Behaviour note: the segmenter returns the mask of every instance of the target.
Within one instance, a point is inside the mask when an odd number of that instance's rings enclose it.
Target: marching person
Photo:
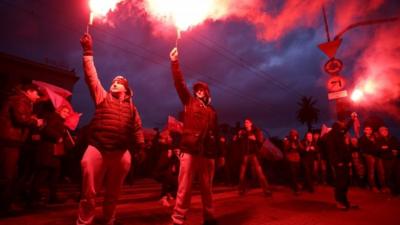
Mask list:
[[[382,167],[380,176],[381,177],[381,188],[382,192],[387,193],[395,193],[394,183],[395,185],[395,162],[398,152],[398,142],[396,138],[390,134],[388,127],[382,125],[378,130],[378,136],[376,139],[376,143],[379,153],[378,161],[380,166]]]
[[[338,114],[338,120],[333,124],[332,129],[328,134],[327,139],[327,144],[329,159],[329,161],[333,169],[336,176],[335,183],[335,197],[337,209],[346,210],[350,208],[358,208],[358,205],[351,205],[347,197],[347,194],[350,183],[350,179],[351,159],[352,161],[351,153],[346,144],[345,138],[348,131],[353,124],[358,122],[357,114],[353,113],[351,114],[351,118],[350,120],[346,118],[346,112],[342,112]]]
[[[33,106],[40,98],[41,91],[37,85],[33,84],[26,84],[21,87],[21,89],[18,89],[16,94],[9,97],[6,100],[0,111],[0,194],[0,213],[6,215],[13,212],[14,205],[13,201],[16,196],[18,188],[16,185],[17,174],[21,148],[27,139],[31,128],[38,128],[42,127],[44,123],[43,119],[38,119],[33,113]]]
[[[193,90],[194,95],[192,95],[186,84],[178,63],[178,52],[175,47],[170,53],[170,57],[174,84],[179,97],[184,107],[183,122],[183,131],[180,143],[181,154],[180,155],[180,168],[178,178],[178,189],[176,203],[172,216],[172,220],[174,224],[183,224],[190,206],[192,186],[192,182],[196,172],[199,172],[199,176],[203,208],[204,225],[209,225],[218,224],[214,216],[214,211],[212,199],[212,183],[215,166],[215,158],[219,155],[219,150],[217,146],[218,135],[217,130],[218,130],[217,115],[215,110],[210,104],[211,100],[210,91],[207,84],[203,82],[194,83]]]
[[[40,186],[48,179],[48,188],[49,192],[48,203],[51,204],[64,203],[57,197],[57,183],[60,175],[61,167],[61,158],[64,154],[64,140],[67,130],[65,123],[66,118],[70,115],[71,110],[68,106],[62,105],[49,115],[46,118],[46,124],[41,131],[41,140],[38,145],[36,154],[35,173],[32,183],[32,188],[31,199],[40,199]]]
[[[300,172],[300,147],[301,147],[299,138],[299,134],[297,130],[293,129],[291,129],[288,136],[283,140],[283,145],[285,158],[288,166],[289,172],[288,170],[289,174],[290,185],[293,192],[295,196],[301,195],[300,194],[299,174]]]
[[[79,212],[76,225],[92,224],[94,218],[96,205],[95,198],[104,179],[105,190],[103,206],[104,223],[110,225],[114,224],[115,218],[116,205],[124,179],[131,165],[131,155],[129,150],[133,148],[140,151],[140,155],[143,155],[144,140],[140,116],[132,100],[132,91],[129,86],[127,79],[119,75],[114,78],[108,92],[104,88],[99,79],[94,64],[93,57],[92,38],[87,32],[80,40],[83,50],[83,64],[85,76],[85,80],[88,86],[95,105],[95,113],[90,125],[89,138],[89,144],[82,158],[81,163],[83,180],[82,187],[82,197],[79,206]]]
[[[260,129],[256,128],[253,124],[252,120],[248,118],[244,120],[244,126],[245,126],[243,130],[239,131],[239,141],[243,152],[243,156],[241,165],[240,174],[239,195],[244,195],[246,191],[246,172],[249,162],[254,168],[261,187],[265,196],[271,196],[272,194],[270,189],[266,178],[264,174],[261,166],[257,158],[258,153],[261,148],[263,144],[264,138],[262,133]]]
[[[359,143],[360,151],[363,155],[365,159],[367,167],[368,184],[370,189],[374,192],[379,192],[379,189],[377,187],[376,182],[376,178],[375,174],[379,168],[378,165],[378,157],[379,153],[378,148],[376,144],[376,138],[373,131],[372,127],[370,125],[366,125],[363,131],[364,131],[363,135],[359,138]]]
[[[316,153],[318,152],[316,141],[313,140],[313,133],[311,132],[307,132],[304,137],[303,141],[301,141],[300,149],[301,163],[303,165],[304,171],[304,184],[303,189],[305,189],[309,192],[312,193],[314,192],[314,188],[313,171],[314,161],[316,157]]]

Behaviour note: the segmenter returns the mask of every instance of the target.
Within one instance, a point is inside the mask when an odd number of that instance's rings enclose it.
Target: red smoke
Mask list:
[[[213,10],[211,10],[205,20],[230,20],[232,19],[245,21],[256,28],[258,39],[265,41],[276,41],[295,29],[303,27],[316,27],[323,23],[322,14],[322,6],[326,7],[328,14],[328,20],[334,21],[334,27],[330,28],[332,33],[333,28],[338,32],[351,24],[367,18],[369,13],[378,9],[384,2],[384,0],[354,0],[350,1],[346,0],[296,0],[276,1],[254,0],[239,1],[235,0],[214,0]],[[148,18],[152,23],[157,24],[154,29],[160,29],[159,25],[166,21],[158,15],[154,15],[151,9],[148,8],[146,3],[154,0],[137,0],[142,3],[143,10],[147,12]]]
[[[338,32],[355,22],[358,22],[367,18],[369,13],[374,11],[378,9],[384,2],[384,0],[355,0],[349,1],[341,0],[339,1],[333,1],[331,7],[334,7],[335,11],[335,15],[334,19],[335,29]]]
[[[365,46],[366,50],[362,53],[361,57],[357,60],[353,75],[356,79],[356,87],[361,88],[367,87],[366,97],[362,103],[363,105],[371,108],[371,110],[377,110],[384,111],[393,115],[396,119],[400,120],[400,109],[395,104],[400,98],[400,43],[397,38],[400,34],[400,26],[399,22],[395,22],[379,27],[371,38],[367,46]]]
[[[256,28],[257,36],[261,41],[277,41],[292,31],[299,28],[314,28],[319,27],[323,24],[322,11],[322,6],[325,6],[328,16],[328,20],[334,24],[330,29],[333,37],[333,30],[337,33],[349,25],[359,21],[367,19],[370,13],[373,12],[383,5],[384,0],[288,0],[284,1],[276,0],[248,0],[244,1],[232,0],[207,0],[213,2],[212,8],[208,10],[207,15],[203,21],[232,20],[237,20],[244,21]],[[168,15],[161,15],[153,10],[149,5],[153,2],[161,1],[163,0],[114,0],[120,2],[118,8],[125,8],[117,12],[136,19],[140,17],[145,18],[153,25],[153,33],[164,35],[175,35],[175,29]],[[321,37],[325,36],[321,33]]]

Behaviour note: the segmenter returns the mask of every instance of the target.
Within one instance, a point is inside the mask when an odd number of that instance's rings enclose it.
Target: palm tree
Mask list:
[[[298,104],[299,108],[297,112],[297,120],[303,124],[307,125],[308,132],[312,130],[312,124],[318,121],[319,117],[320,110],[316,107],[316,103],[317,101],[311,96],[309,97],[303,96]]]

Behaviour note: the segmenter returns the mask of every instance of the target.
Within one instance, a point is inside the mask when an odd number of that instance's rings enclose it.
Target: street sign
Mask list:
[[[342,98],[347,97],[348,95],[346,90],[344,90],[342,91],[332,92],[328,93],[328,99],[331,100]]]
[[[326,54],[329,58],[333,58],[335,55],[342,42],[342,39],[337,39],[335,40],[323,43],[319,45],[318,46],[321,51]]]
[[[342,70],[343,66],[343,62],[340,60],[335,58],[331,58],[325,63],[324,68],[325,72],[331,75],[337,75]]]
[[[333,92],[342,91],[344,88],[346,83],[345,79],[341,76],[332,76],[328,81],[326,84],[326,86],[328,90],[328,92]]]

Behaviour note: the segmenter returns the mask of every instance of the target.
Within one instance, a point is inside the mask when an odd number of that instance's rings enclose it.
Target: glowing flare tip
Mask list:
[[[355,90],[354,90],[351,96],[351,99],[355,102],[359,101],[360,100],[361,100],[364,95],[364,94],[361,90],[357,89]]]
[[[201,23],[205,20],[210,17],[213,11],[217,5],[215,4],[215,0],[172,0],[168,1],[162,0],[146,0],[149,11],[154,15],[165,20],[169,20],[176,26],[179,31],[183,31],[188,29],[189,27],[194,26]]]

